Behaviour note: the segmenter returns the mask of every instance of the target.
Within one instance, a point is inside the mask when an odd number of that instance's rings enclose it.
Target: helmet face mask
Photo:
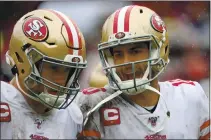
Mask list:
[[[31,73],[25,78],[24,83],[25,86],[29,92],[30,95],[36,98],[37,98],[43,103],[50,107],[54,107],[54,108],[60,105],[62,106],[62,108],[66,108],[70,102],[71,100],[66,101],[66,102],[63,107],[61,104],[66,100],[64,99],[73,98],[75,97],[80,89],[80,86],[78,82],[78,78],[81,71],[85,68],[86,68],[86,63],[82,63],[72,62],[62,61],[54,58],[48,57],[44,55],[36,49],[33,48],[28,51],[28,49],[26,54],[27,56],[32,69]],[[59,76],[61,80],[57,78],[53,78],[56,73],[57,76],[57,70],[60,74],[58,75],[62,75],[64,76]],[[62,84],[57,84],[57,80],[62,81],[63,81]],[[71,55],[67,55],[67,57],[71,57]]]
[[[103,27],[102,34],[102,38],[101,42],[98,46],[99,53],[103,67],[109,80],[109,84],[113,89],[117,90],[121,90],[125,93],[131,95],[139,94],[145,90],[145,86],[150,84],[150,82],[156,79],[165,68],[169,61],[168,56],[168,37],[164,23],[153,11],[145,7],[137,6],[127,6],[113,13],[106,21]],[[147,58],[134,59],[129,62],[125,62],[120,64],[115,64],[115,58],[114,58],[111,50],[115,48],[119,49],[123,46],[129,46],[133,45],[140,46],[138,45],[144,42],[148,44],[148,49],[149,53]],[[122,75],[117,70],[122,68],[120,67],[130,67],[130,76]],[[126,11],[128,17],[126,17],[121,24],[122,16],[117,15],[123,13],[123,11]],[[146,65],[141,68],[143,70],[138,70],[140,65]],[[118,18],[118,22],[114,21]],[[129,26],[127,27],[121,28],[124,26]],[[162,29],[159,25],[162,25]],[[140,14],[141,9],[142,13]]]
[[[84,38],[82,34],[75,23],[71,19],[65,15],[57,11],[53,10],[49,10],[36,10],[28,13],[18,20],[14,28],[10,42],[9,50],[7,54],[7,63],[11,65],[15,75],[18,87],[24,94],[30,98],[42,103],[48,107],[52,108],[63,109],[67,107],[73,100],[77,94],[80,89],[80,84],[79,86],[78,80],[80,73],[83,69],[87,67],[86,54],[85,42]]]
[[[146,39],[137,41],[139,40],[136,39],[135,43],[124,43],[126,44],[121,43],[121,39],[117,44],[109,46],[109,47],[104,44],[100,44],[99,47],[99,52],[103,66],[104,70],[106,71],[107,75],[109,78],[109,83],[113,89],[118,90],[125,90],[136,89],[141,88],[142,85],[148,84],[156,78],[157,78],[160,73],[164,70],[166,64],[164,62],[159,56],[159,46],[154,44],[157,44],[156,40],[149,36],[150,40],[146,41]],[[141,46],[140,43],[144,43],[148,44],[148,58],[135,61],[133,61],[126,63],[118,64],[114,64],[115,59],[112,53],[111,49],[118,48],[120,48],[127,44],[126,48],[127,47],[131,45],[136,44],[133,46]],[[118,68],[122,68],[123,67],[130,67],[131,69],[131,74],[129,79],[125,79],[126,75],[121,76],[120,72],[119,74],[118,72]],[[138,71],[139,65],[144,65],[144,67],[142,67],[142,70]],[[163,69],[160,71],[156,71],[157,66],[158,67]],[[131,83],[129,86],[123,85],[125,83]],[[131,77],[132,74],[132,79]]]

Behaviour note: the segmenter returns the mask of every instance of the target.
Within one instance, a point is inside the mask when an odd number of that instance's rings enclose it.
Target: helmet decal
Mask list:
[[[72,62],[80,62],[81,61],[80,58],[76,57],[73,57],[72,60]]]
[[[123,32],[120,32],[116,33],[115,37],[118,39],[124,38],[125,37],[125,33]]]
[[[163,33],[164,28],[166,31],[166,27],[164,22],[163,21],[160,17],[161,16],[156,15],[158,14],[153,14],[151,18],[151,24],[154,29],[159,32]]]
[[[35,41],[42,41],[46,39],[48,34],[48,28],[44,21],[41,19],[37,17],[29,17],[31,18],[27,18],[24,23],[23,26],[23,31],[26,36],[31,39]]]

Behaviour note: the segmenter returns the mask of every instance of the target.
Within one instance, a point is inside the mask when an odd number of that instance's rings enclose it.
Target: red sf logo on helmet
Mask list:
[[[73,57],[72,60],[72,62],[80,62],[80,58],[76,57]]]
[[[120,39],[124,37],[125,37],[125,33],[123,32],[119,32],[117,33],[116,33],[115,37],[118,39]]]
[[[151,23],[153,28],[157,31],[163,33],[164,30],[166,30],[166,27],[164,22],[163,21],[157,14],[153,14],[151,18]]]
[[[48,30],[47,26],[43,20],[42,19],[35,17],[30,18],[26,19],[26,20],[23,25],[23,31],[26,36],[31,39],[37,41],[43,41],[45,38],[46,40],[46,38],[48,34]]]

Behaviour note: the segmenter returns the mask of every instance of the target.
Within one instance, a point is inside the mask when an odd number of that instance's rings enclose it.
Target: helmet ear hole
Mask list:
[[[167,53],[168,49],[168,44],[165,48],[165,55]]]
[[[143,11],[144,10],[140,9],[140,13],[143,13]]]
[[[22,69],[21,72],[23,75],[25,73],[24,69]]]
[[[12,74],[15,75],[16,73],[19,74],[18,71],[17,66],[15,64],[11,69]]]
[[[18,62],[23,63],[23,60],[17,52],[15,52]]]

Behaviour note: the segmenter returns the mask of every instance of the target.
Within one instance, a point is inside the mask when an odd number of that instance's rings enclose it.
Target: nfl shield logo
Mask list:
[[[151,117],[148,119],[148,123],[150,123],[152,127],[155,127],[158,119],[160,117],[158,116],[156,117]]]

